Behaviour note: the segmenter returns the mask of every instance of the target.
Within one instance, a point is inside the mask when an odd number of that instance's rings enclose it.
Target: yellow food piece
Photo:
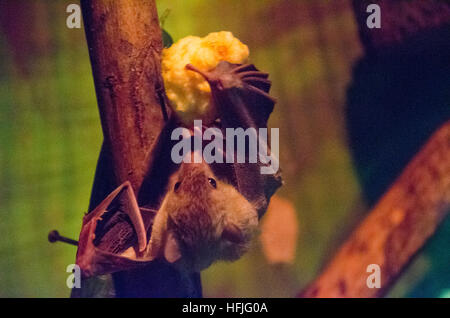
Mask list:
[[[216,114],[214,108],[211,103],[211,93],[209,85],[201,75],[192,71],[186,70],[185,66],[190,63],[201,70],[207,71],[217,66],[220,61],[225,61],[238,64],[244,63],[248,60],[249,52],[248,47],[234,37],[231,32],[223,31],[209,34],[205,37],[188,36],[176,42],[169,48],[163,50],[162,55],[162,72],[167,96],[174,111],[177,112],[181,120],[187,124],[191,124],[194,119],[201,119],[207,122],[215,119]]]

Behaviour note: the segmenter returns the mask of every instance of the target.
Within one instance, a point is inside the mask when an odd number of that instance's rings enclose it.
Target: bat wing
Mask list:
[[[260,71],[252,64],[239,65],[223,62],[218,65],[218,70],[225,71],[236,78],[239,83],[239,79],[243,84],[237,86],[237,89],[232,89],[233,93],[237,95],[235,99],[242,99],[242,103],[235,103],[236,107],[230,110],[226,107],[220,107],[222,116],[225,116],[225,111],[231,115],[227,118],[231,125],[242,125],[239,127],[252,127],[256,128],[267,127],[267,122],[276,102],[276,100],[268,94],[271,87],[271,82],[268,78],[269,74]],[[242,116],[242,113],[248,113],[248,116]]]
[[[88,277],[106,274],[131,268],[148,263],[151,259],[145,257],[143,253],[147,245],[147,235],[153,221],[156,211],[151,209],[143,208],[139,208],[130,182],[125,182],[116,189],[106,198],[91,212],[84,216],[80,234],[76,260],[76,264],[80,266],[83,277]]]
[[[258,129],[267,127],[267,122],[276,102],[274,98],[269,95],[271,84],[267,73],[260,72],[253,64],[234,64],[222,61],[214,69],[204,72],[191,65],[186,66],[187,69],[200,73],[208,82],[211,88],[212,99],[218,110],[222,134],[226,137],[226,128],[241,128],[245,130],[252,128]],[[279,171],[273,174],[261,174],[261,167],[266,164],[259,160],[255,163],[249,163],[248,148],[246,148],[246,158],[245,163],[237,163],[236,157],[233,164],[218,163],[210,165],[216,175],[225,179],[236,187],[240,193],[246,197],[256,208],[260,217],[266,211],[270,198],[282,184],[282,179]],[[258,147],[265,147],[269,155],[269,137],[265,142],[257,135]]]

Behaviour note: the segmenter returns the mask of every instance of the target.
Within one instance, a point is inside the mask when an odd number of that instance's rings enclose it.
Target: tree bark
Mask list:
[[[163,87],[160,69],[160,55],[162,48],[161,31],[159,25],[155,2],[150,0],[115,1],[109,0],[97,1],[81,0],[86,33],[92,66],[105,143],[111,150],[114,173],[118,183],[129,180],[137,193],[146,173],[153,148],[164,124],[157,91]]]
[[[163,87],[163,82],[160,69],[160,56],[162,49],[162,40],[155,0],[105,0],[99,1],[81,0],[86,35],[90,56],[102,126],[104,135],[104,141],[98,164],[90,202],[90,211],[96,206],[117,186],[127,180],[132,184],[135,193],[138,194],[145,177],[151,167],[157,151],[157,141],[165,124],[160,101],[160,94]],[[167,265],[156,262],[150,266],[136,270],[113,274],[114,288],[110,276],[91,279],[84,281],[81,289],[72,293],[73,297],[112,296],[121,297],[134,296],[138,297],[201,296],[201,288],[198,274],[186,278]]]
[[[305,297],[378,297],[384,295],[395,280],[428,239],[435,231],[450,209],[450,120],[435,133],[407,167],[362,223],[343,245],[331,262],[322,273],[300,296]],[[367,267],[371,264],[379,265],[381,270],[381,288],[369,288],[367,282],[370,278],[371,272],[367,272]]]

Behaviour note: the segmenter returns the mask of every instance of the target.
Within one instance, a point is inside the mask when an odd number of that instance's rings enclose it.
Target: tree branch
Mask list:
[[[444,92],[439,92],[439,86],[428,87],[427,81],[442,83],[442,88],[449,79],[445,72],[450,21],[450,3],[437,0],[352,0],[361,40],[367,53],[355,69],[353,80],[348,96],[348,116],[351,142],[358,147],[353,149],[356,160],[361,152],[367,157],[367,149],[360,146],[373,139],[371,132],[366,133],[375,124],[388,131],[383,133],[375,131],[377,138],[391,134],[405,134],[405,128],[417,130],[417,135],[421,135],[427,128],[411,120],[411,113],[427,114],[433,112],[439,115],[439,109],[447,107],[448,99]],[[427,142],[364,220],[343,245],[322,273],[300,296],[307,297],[375,297],[384,295],[426,242],[431,237],[450,209],[450,122],[446,122]],[[366,24],[368,4],[377,3],[381,9],[381,29],[369,29]],[[367,280],[372,273],[366,270],[371,263],[381,267],[381,289],[367,287]],[[404,123],[388,122],[385,111],[393,107],[398,111],[405,109]],[[410,109],[408,104],[412,98],[407,89],[416,89],[418,83],[423,83],[424,88],[420,93],[423,100]],[[387,89],[379,82],[395,78],[407,79],[402,82],[402,89]],[[445,117],[437,115],[419,119],[436,128],[445,121]],[[390,165],[400,161],[404,154],[388,155]],[[422,61],[421,69],[411,72],[417,61]],[[424,68],[435,75],[432,79],[423,75]],[[378,81],[372,73],[384,75]],[[367,93],[361,98],[361,91]],[[372,104],[371,99],[379,100]]]
[[[111,148],[112,160],[117,183],[129,180],[137,193],[147,171],[149,157],[164,124],[160,105],[157,90],[163,87],[160,69],[160,55],[162,48],[161,31],[159,25],[155,2],[150,0],[115,1],[107,0],[99,1],[81,0],[87,40],[90,55],[102,125],[106,144]]]
[[[387,292],[392,284],[406,266],[435,231],[450,209],[450,122],[446,122],[429,140],[362,223],[343,245],[334,258],[322,273],[300,296],[305,297],[374,297],[381,296]],[[366,268],[371,264],[378,264],[381,269],[381,289],[369,288],[366,281],[369,275]]]
[[[90,210],[96,206],[115,188],[128,179],[137,194],[154,161],[158,148],[158,139],[165,124],[161,109],[160,98],[163,86],[160,68],[160,56],[162,49],[162,40],[155,2],[154,0],[81,0],[86,35],[90,56],[104,137],[104,141],[97,168],[90,204]],[[201,296],[201,288],[198,274],[189,277],[185,277],[164,263],[155,262],[148,267],[113,274],[115,294],[112,290],[110,276],[95,278],[83,281],[81,291],[74,291],[73,296],[129,296],[152,297]]]

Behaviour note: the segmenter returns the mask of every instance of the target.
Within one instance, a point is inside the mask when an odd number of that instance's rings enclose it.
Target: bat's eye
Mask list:
[[[216,180],[212,178],[208,178],[208,181],[211,186],[215,189],[217,188]]]
[[[178,191],[179,188],[181,184],[181,182],[177,182],[176,184],[175,182],[174,188],[174,192]]]

